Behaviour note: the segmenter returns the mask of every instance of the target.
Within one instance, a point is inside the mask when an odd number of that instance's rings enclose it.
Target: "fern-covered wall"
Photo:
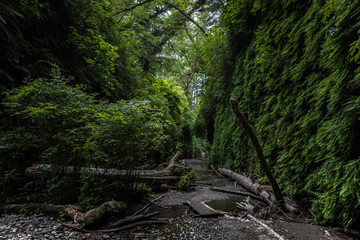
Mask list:
[[[233,73],[231,79],[219,78],[213,85],[220,86],[212,91],[218,93],[214,125],[215,131],[212,152],[212,161],[218,165],[224,165],[238,171],[256,170],[256,156],[243,130],[238,128],[228,101],[231,95],[237,96],[240,101],[239,107],[248,117],[259,138],[267,159],[286,194],[299,197],[312,204],[312,208],[319,223],[328,223],[344,227],[359,226],[360,220],[360,53],[360,1],[321,0],[309,1],[265,1],[241,0],[229,0],[225,6],[222,16],[222,25],[228,32],[230,51],[232,57]]]

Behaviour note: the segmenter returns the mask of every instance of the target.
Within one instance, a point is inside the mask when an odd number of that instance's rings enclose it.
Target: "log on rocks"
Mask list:
[[[113,201],[106,202],[99,206],[86,212],[82,212],[80,208],[74,205],[63,205],[41,204],[15,204],[5,205],[0,208],[2,211],[7,212],[17,213],[26,208],[28,211],[35,210],[39,210],[45,213],[50,214],[58,214],[62,212],[68,217],[73,219],[74,222],[81,225],[85,228],[90,228],[96,226],[100,222],[111,215],[116,214],[121,214],[125,212],[127,205],[125,202],[117,201],[111,200]]]
[[[166,168],[162,170],[122,170],[99,168],[82,167],[68,166],[63,166],[47,164],[38,164],[28,167],[25,171],[25,176],[32,178],[39,178],[43,177],[44,173],[61,173],[65,175],[76,176],[81,174],[81,172],[88,172],[100,177],[107,178],[121,179],[121,178],[138,180],[153,181],[162,182],[166,182],[174,180],[178,180],[181,178],[172,175],[172,171],[175,166],[178,159],[181,153],[177,152],[172,159]]]
[[[251,179],[243,175],[233,172],[230,170],[222,168],[219,168],[218,171],[219,172],[224,175],[236,181],[243,187],[247,190],[256,195],[260,196],[266,203],[271,204],[275,202],[275,198],[273,194],[269,192],[259,184],[258,183],[254,183]]]
[[[106,202],[97,207],[86,212],[87,213],[78,214],[74,220],[75,223],[79,223],[86,228],[91,228],[95,227],[100,223],[110,216],[114,215],[118,215],[124,213],[128,205],[124,202],[118,201],[111,200],[113,201]]]
[[[255,183],[249,178],[243,175],[236,173],[235,173],[230,170],[222,168],[219,168],[218,171],[219,172],[225,176],[226,176],[236,181],[243,187],[247,190],[256,195],[260,196],[263,200],[265,202],[270,205],[278,205],[278,204],[273,193],[266,190],[266,188],[261,185],[257,183]],[[285,209],[286,211],[291,212],[295,212],[299,211],[296,208],[285,202],[282,202],[280,207]]]

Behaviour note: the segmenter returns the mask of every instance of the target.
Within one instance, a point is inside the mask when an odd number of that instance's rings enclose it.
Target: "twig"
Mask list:
[[[279,207],[280,212],[288,219],[292,221],[294,221],[294,219],[289,216],[280,208]]]
[[[139,215],[127,217],[124,218],[116,221],[106,226],[108,227],[105,228],[112,229],[118,227],[122,225],[131,223],[140,220],[152,217],[155,215],[159,214],[159,212],[157,211],[155,212],[150,213],[143,215]]]
[[[308,209],[312,216],[315,218],[315,214],[309,209]]]
[[[227,178],[225,177],[218,172],[211,164],[210,167],[214,170],[216,174],[225,179]]]
[[[250,212],[250,211],[249,209],[246,213],[241,216],[241,218],[243,218],[247,217],[247,216]]]
[[[164,208],[168,208],[168,207],[161,205],[147,198],[144,199],[146,200],[150,203],[159,207]]]
[[[131,217],[135,216],[139,214],[149,207],[151,204],[149,203],[147,204],[141,209],[137,211],[133,214],[129,217]],[[152,201],[154,202],[161,199],[162,198],[169,195],[170,194],[164,194],[158,197],[153,200]]]
[[[110,229],[98,230],[96,231],[99,232],[105,233],[116,232],[121,231],[134,228],[135,227],[144,225],[159,224],[164,224],[168,223],[168,221],[156,220],[146,220],[148,221],[143,221],[130,224],[117,228]]]
[[[134,216],[135,216],[142,212],[146,209],[152,204],[148,203],[144,206],[144,207],[137,211],[133,214],[132,213],[131,217]]]

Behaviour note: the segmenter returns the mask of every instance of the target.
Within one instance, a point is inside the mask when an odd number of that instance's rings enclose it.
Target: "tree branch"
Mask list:
[[[119,11],[113,14],[113,16],[115,16],[121,13],[126,12],[133,10],[138,7],[144,5],[144,4],[152,2],[154,0],[146,0],[146,1],[138,3],[138,4],[132,6],[125,9]]]
[[[168,2],[166,2],[164,3],[171,7],[175,9],[184,16],[190,21],[195,24],[204,35],[207,36],[207,33],[202,26],[199,25],[195,20],[191,18],[189,14],[187,14],[187,13],[176,6]]]

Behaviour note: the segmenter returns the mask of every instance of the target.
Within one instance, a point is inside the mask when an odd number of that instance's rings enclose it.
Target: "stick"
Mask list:
[[[214,170],[216,174],[225,179],[225,177],[218,172],[211,164],[210,167]]]
[[[139,215],[127,217],[124,218],[116,221],[112,223],[105,227],[111,229],[118,227],[122,225],[131,223],[140,220],[152,217],[153,216],[158,214],[160,212],[156,211],[145,215]]]
[[[147,204],[141,209],[137,211],[133,214],[129,217],[131,217],[137,215],[142,212],[146,209],[152,204],[149,203]],[[154,202],[164,197],[170,195],[168,194],[164,194],[158,197],[153,200]]]

